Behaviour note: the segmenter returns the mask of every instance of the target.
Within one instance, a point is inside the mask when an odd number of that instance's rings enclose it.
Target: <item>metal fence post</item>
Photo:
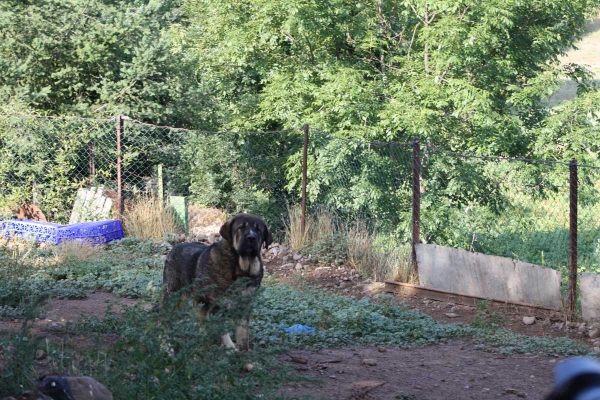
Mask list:
[[[116,144],[117,158],[116,163],[117,161],[117,205],[118,219],[122,221],[124,206],[123,202],[122,179],[122,156],[121,143],[123,132],[124,125],[123,122],[123,116],[118,114],[117,119]]]
[[[569,305],[568,303],[570,317],[574,320],[577,314],[577,261],[578,256],[577,241],[577,235],[578,231],[577,227],[578,201],[578,187],[577,164],[576,159],[572,159],[569,164],[570,176],[570,214],[569,225],[570,229],[569,252]]]
[[[306,226],[306,202],[307,192],[306,188],[307,184],[307,158],[309,135],[309,125],[305,124],[303,127],[304,136],[303,151],[302,177],[302,184],[301,215],[301,232],[302,238],[304,238]]]
[[[95,168],[95,143],[93,139],[89,141],[88,148],[89,170],[89,178],[90,184],[92,184],[96,173]]]
[[[420,156],[420,138],[414,138],[412,145],[413,149],[412,170],[412,235],[411,242],[412,252],[411,256],[412,268],[412,273],[415,278],[417,275],[417,267],[416,244],[420,243],[420,199],[421,195],[420,188],[420,169],[421,165]]]

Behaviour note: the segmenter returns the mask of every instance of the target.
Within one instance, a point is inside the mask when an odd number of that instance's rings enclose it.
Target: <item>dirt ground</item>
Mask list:
[[[327,349],[317,353],[296,351],[282,358],[294,366],[301,373],[317,379],[316,383],[298,384],[285,388],[284,393],[297,395],[306,394],[329,399],[412,399],[416,400],[451,399],[485,399],[512,398],[543,399],[552,388],[552,369],[561,358],[546,357],[531,354],[523,355],[503,356],[475,350],[469,340],[459,339],[446,344],[405,350],[388,348],[363,348]]]
[[[293,383],[285,387],[281,392],[290,395],[311,395],[317,398],[334,399],[483,399],[512,398],[543,399],[553,385],[552,370],[561,357],[550,357],[531,354],[504,356],[477,350],[468,338],[460,338],[445,344],[409,349],[366,347],[327,349],[313,352],[295,351],[281,356],[281,360],[296,369],[298,373],[317,380],[311,382]],[[356,271],[342,267],[310,265],[302,259],[289,261],[268,253],[265,257],[267,273],[282,281],[304,280],[315,287],[358,298],[365,296],[377,297],[384,293],[384,284],[363,279]],[[136,300],[117,298],[110,293],[94,292],[86,300],[54,300],[50,302],[46,317],[35,322],[33,334],[53,334],[53,328],[69,321],[76,321],[81,315],[102,317],[108,305],[113,304],[116,311],[120,305],[132,305]],[[584,335],[574,328],[568,329],[564,321],[554,320],[545,315],[534,315],[537,321],[532,325],[523,324],[521,315],[505,310],[501,314],[503,325],[516,332],[538,336],[566,336],[585,341]],[[408,307],[418,309],[445,323],[470,322],[476,314],[476,308],[412,296],[397,299]],[[18,329],[20,323],[13,321],[0,321],[0,330]]]

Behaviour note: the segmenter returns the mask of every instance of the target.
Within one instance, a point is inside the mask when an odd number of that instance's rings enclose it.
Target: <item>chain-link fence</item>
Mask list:
[[[41,208],[49,220],[63,222],[68,221],[70,210],[75,198],[77,188],[88,185],[101,185],[114,190],[116,171],[115,124],[112,120],[97,119],[28,117],[1,115],[0,120],[0,211],[8,213],[25,201],[32,202]]]
[[[302,129],[271,132],[204,132],[155,126],[125,119],[120,130],[117,119],[54,118],[0,115],[0,210],[8,214],[24,201],[37,204],[51,221],[66,223],[78,188],[99,185],[116,192],[120,185],[124,204],[141,194],[157,196],[162,183],[164,195],[186,195],[192,203],[219,208],[230,213],[245,211],[262,215],[281,232],[290,207],[298,206],[302,200],[303,134]],[[477,157],[451,153],[429,146],[421,146],[420,235],[423,241],[518,259],[563,270],[568,267],[570,254],[569,210],[569,164],[543,161]],[[400,242],[410,242],[413,217],[413,150],[416,143],[370,142],[337,138],[312,129],[308,145],[306,200],[309,213],[325,207],[343,221],[361,220],[365,225]],[[578,256],[580,270],[596,271],[599,265],[598,204],[600,184],[600,168],[579,165],[579,197]]]

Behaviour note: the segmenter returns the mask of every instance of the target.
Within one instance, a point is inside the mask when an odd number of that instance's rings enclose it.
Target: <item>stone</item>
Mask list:
[[[251,372],[256,368],[254,364],[250,363],[246,363],[243,368],[244,371],[247,372]]]
[[[35,356],[36,360],[42,360],[46,358],[47,357],[47,353],[43,350],[40,349],[36,351],[36,355]]]
[[[286,256],[283,256],[282,260],[284,261],[288,261],[289,260],[289,256],[285,255]]]
[[[590,339],[595,339],[600,337],[600,329],[593,329],[589,331],[588,335]]]
[[[294,264],[292,263],[286,263],[281,266],[281,268],[285,269],[289,269],[294,267]]]
[[[300,263],[296,263],[295,267],[293,267],[297,270],[301,270],[305,267]]]
[[[516,389],[510,388],[506,388],[504,391],[509,394],[513,394],[517,396],[522,398],[526,398],[527,396],[526,394]]]
[[[387,351],[388,350],[384,347],[381,346],[377,348],[378,352],[382,353]]]
[[[302,259],[302,255],[296,253],[295,255],[294,253],[292,257],[294,261],[298,261]]]
[[[535,323],[535,317],[533,316],[524,316],[522,322],[526,325],[531,325]]]
[[[454,318],[459,317],[459,315],[455,313],[445,313],[445,315],[449,318]]]
[[[362,362],[363,365],[368,366],[375,366],[377,365],[377,361],[374,359],[363,359]]]
[[[308,360],[303,358],[294,356],[290,356],[292,362],[299,364],[307,364],[308,362]]]

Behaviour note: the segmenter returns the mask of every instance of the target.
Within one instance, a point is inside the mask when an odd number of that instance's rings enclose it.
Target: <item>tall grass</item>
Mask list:
[[[415,280],[411,274],[410,251],[410,244],[400,244],[395,240],[386,237],[368,229],[364,224],[358,223],[347,230],[348,242],[348,261],[350,265],[362,274],[378,281],[391,280],[413,283]]]
[[[301,211],[299,207],[288,208],[289,219],[286,224],[287,243],[292,249],[303,250],[318,258],[327,257],[338,261],[340,257],[352,267],[365,276],[375,280],[393,279],[403,282],[413,282],[415,278],[411,275],[410,260],[410,246],[406,244],[400,244],[394,239],[378,233],[370,228],[364,221],[357,221],[353,223],[340,223],[331,212],[321,207],[315,212],[307,215],[304,236],[301,232]]]
[[[144,239],[162,239],[169,233],[180,232],[181,228],[175,218],[173,208],[165,208],[161,200],[150,196],[143,196],[137,198],[125,212],[123,218],[123,225],[126,235],[138,237]]]

